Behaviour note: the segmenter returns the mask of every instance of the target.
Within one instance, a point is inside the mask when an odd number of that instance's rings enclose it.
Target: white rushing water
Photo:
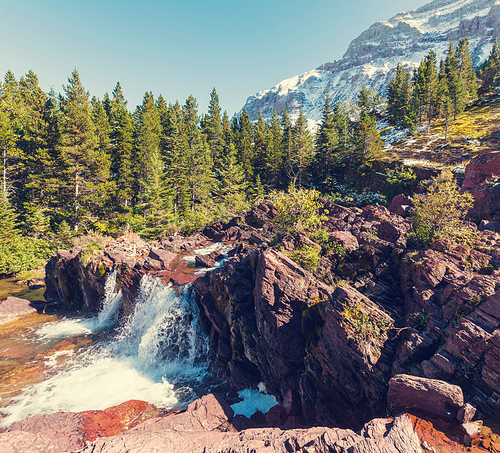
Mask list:
[[[48,368],[48,378],[42,382],[28,387],[18,396],[13,398],[6,407],[0,408],[5,417],[0,420],[0,426],[6,426],[32,415],[66,411],[100,410],[133,399],[145,400],[161,408],[170,408],[195,398],[197,389],[205,388],[204,380],[208,378],[208,342],[197,323],[198,311],[187,287],[176,289],[168,287],[150,276],[143,276],[134,312],[123,326],[115,327],[121,303],[121,292],[116,291],[116,274],[111,273],[106,285],[106,296],[99,314],[93,318],[83,319],[66,319],[42,326],[36,333],[39,341],[57,338],[63,339],[76,335],[99,335],[99,342],[76,352],[70,351],[59,351],[47,357],[45,364]],[[64,361],[60,361],[61,356],[66,356]]]

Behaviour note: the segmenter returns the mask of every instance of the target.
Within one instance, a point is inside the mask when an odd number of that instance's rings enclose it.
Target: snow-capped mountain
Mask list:
[[[451,38],[456,46],[460,38],[469,37],[469,47],[476,66],[482,63],[488,56],[495,38],[500,35],[500,0],[435,0],[417,9],[398,14],[389,20],[375,23],[358,37],[352,41],[342,59],[331,63],[326,63],[318,68],[283,81],[268,90],[263,90],[248,98],[244,107],[247,111],[252,121],[256,121],[261,109],[265,120],[271,119],[275,108],[279,114],[286,105],[292,119],[297,116],[301,103],[307,118],[316,122],[320,121],[327,85],[333,102],[353,101],[364,83],[368,88],[374,88],[384,97],[387,84],[394,75],[397,64],[401,62],[407,67],[417,67],[430,49],[434,49],[439,59],[444,58]]]

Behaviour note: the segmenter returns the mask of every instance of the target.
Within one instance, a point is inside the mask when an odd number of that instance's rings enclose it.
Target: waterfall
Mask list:
[[[179,288],[167,287],[158,279],[145,275],[141,281],[134,312],[122,329],[113,346],[116,354],[126,355],[135,358],[139,367],[155,377],[160,373],[163,376],[174,377],[178,380],[202,378],[206,375],[208,351],[208,340],[204,335],[197,323],[198,309],[192,298],[189,285]]]
[[[36,341],[60,340],[77,335],[86,335],[93,340],[88,346],[79,349],[50,353],[41,359],[48,370],[44,374],[49,377],[42,382],[29,386],[19,395],[10,399],[6,406],[0,408],[4,418],[0,420],[0,426],[6,426],[32,415],[65,411],[99,410],[133,399],[144,400],[166,409],[182,405],[207,392],[211,377],[208,371],[208,340],[197,323],[198,311],[189,286],[177,288],[165,286],[160,280],[147,275],[142,278],[134,311],[128,320],[121,326],[114,325],[121,302],[121,292],[116,289],[116,272],[112,272],[107,279],[101,311],[96,317],[84,319],[66,319],[45,325],[34,333]],[[61,354],[65,360],[61,362]]]
[[[98,326],[107,326],[115,324],[118,319],[118,313],[121,303],[122,295],[121,290],[117,292],[117,272],[114,268],[106,280],[105,287],[104,301],[103,301],[101,309],[97,316]]]

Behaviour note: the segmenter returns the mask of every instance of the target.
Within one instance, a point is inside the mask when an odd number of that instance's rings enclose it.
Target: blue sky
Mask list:
[[[200,112],[206,112],[211,90],[215,86],[223,110],[227,110],[230,116],[244,105],[247,97],[262,89],[270,88],[282,80],[315,68],[324,63],[341,58],[349,43],[374,22],[387,19],[398,13],[423,6],[427,0],[289,0],[255,0],[251,2],[223,0],[135,0],[0,0],[0,72],[2,77],[10,68],[18,79],[31,68],[38,76],[43,90],[61,92],[74,67],[78,69],[83,84],[90,94],[102,98],[105,92],[111,92],[119,80],[130,109],[141,103],[145,91],[152,91],[155,96],[162,94],[168,102],[183,102],[191,94],[197,98]]]

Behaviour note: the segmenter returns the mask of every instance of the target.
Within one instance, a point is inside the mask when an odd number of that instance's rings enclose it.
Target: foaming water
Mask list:
[[[116,283],[117,275],[116,270],[113,270],[108,277],[105,284],[105,294],[101,309],[97,316],[89,318],[84,318],[64,319],[55,323],[46,324],[36,332],[42,341],[57,338],[65,338],[77,335],[89,335],[116,324],[122,297],[121,291],[117,291]]]
[[[56,338],[62,339],[76,335],[91,335],[99,333],[100,342],[76,351],[58,351],[47,357],[45,361],[49,378],[27,388],[19,395],[10,400],[8,406],[1,408],[4,418],[0,420],[0,426],[8,426],[31,415],[68,411],[99,410],[133,399],[145,400],[159,407],[168,409],[198,397],[197,390],[205,389],[205,382],[210,376],[207,370],[208,342],[197,323],[198,312],[187,287],[176,290],[149,276],[144,276],[141,282],[134,313],[123,326],[111,328],[116,321],[121,301],[121,293],[116,290],[116,275],[111,274],[106,285],[106,296],[98,317],[83,319],[66,319],[41,327],[36,333],[41,341]],[[107,339],[102,341],[103,331]]]

